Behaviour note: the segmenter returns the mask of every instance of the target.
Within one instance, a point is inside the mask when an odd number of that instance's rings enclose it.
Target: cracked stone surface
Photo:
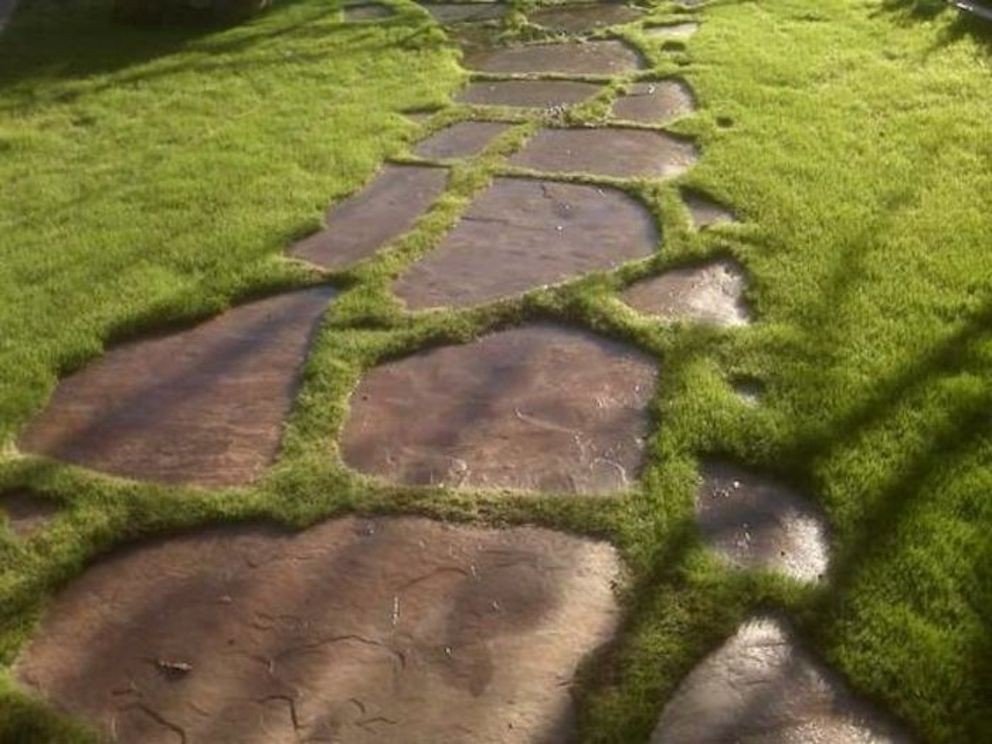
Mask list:
[[[436,20],[442,23],[453,23],[486,21],[501,18],[506,14],[508,9],[505,4],[493,2],[453,3],[420,2],[421,7],[425,8]]]
[[[307,260],[326,269],[338,270],[373,255],[380,247],[410,230],[416,221],[437,199],[446,187],[448,174],[447,169],[427,166],[386,165],[372,182],[355,194],[332,206],[326,216],[327,228],[296,243],[289,251],[290,255]]]
[[[44,529],[57,514],[58,508],[50,501],[36,497],[23,490],[18,490],[0,495],[0,514],[6,517],[8,527],[17,537],[26,538],[38,531]]]
[[[736,217],[729,209],[697,193],[690,191],[683,191],[682,198],[688,209],[694,225],[698,229],[704,229],[713,225],[736,222]]]
[[[619,615],[611,584],[620,577],[617,553],[604,543],[531,527],[501,530],[449,525],[418,518],[345,519],[328,521],[297,534],[263,527],[223,527],[121,550],[99,561],[54,598],[35,637],[14,665],[17,679],[62,709],[90,720],[110,739],[147,744],[186,742],[277,744],[305,741],[364,742],[556,742],[572,740],[574,711],[569,689],[579,660],[613,636]]]
[[[394,291],[412,309],[441,306],[467,306],[509,296],[596,270],[612,269],[625,261],[651,255],[660,241],[654,219],[644,205],[617,189],[520,178],[498,178],[474,203],[438,247],[406,272],[396,283]]]
[[[684,82],[670,81],[642,82],[631,85],[629,91],[618,98],[614,104],[612,114],[615,118],[639,123],[659,125],[692,113],[694,109],[694,100],[691,90]]]
[[[661,132],[640,129],[608,127],[581,129],[541,129],[508,161],[512,165],[547,173],[583,173],[621,178],[646,177],[670,178],[682,174],[698,160],[697,148],[691,143]]]
[[[825,522],[819,511],[810,500],[786,485],[724,462],[707,462],[703,468],[703,482],[697,493],[695,510],[697,522],[706,544],[733,565],[740,568],[778,571],[796,579],[811,581],[821,578],[828,565],[829,553]]]
[[[49,405],[28,427],[19,442],[22,449],[112,474],[150,481],[218,486],[248,483],[260,475],[276,456],[283,424],[297,391],[300,373],[313,333],[335,292],[327,287],[288,293],[237,307],[188,330],[123,344],[60,383]]]
[[[393,482],[415,485],[441,485],[605,494],[625,490],[638,475],[648,431],[647,406],[655,390],[657,371],[654,362],[634,349],[580,330],[544,323],[490,334],[470,344],[437,348],[381,365],[367,373],[351,398],[351,411],[342,436],[343,457],[351,467]]]
[[[419,157],[441,159],[470,157],[478,154],[494,139],[509,129],[511,125],[502,123],[466,121],[457,123],[438,132],[418,144],[414,152]]]
[[[470,51],[465,56],[464,63],[467,68],[483,72],[511,74],[536,73],[552,73],[608,76],[640,69],[644,62],[636,51],[619,40],[601,41],[533,44],[493,49]]]
[[[750,322],[748,310],[743,301],[743,293],[746,287],[746,277],[738,264],[728,260],[721,260],[706,264],[670,270],[660,275],[636,283],[622,293],[622,299],[638,311],[671,320],[702,322],[724,327],[739,326]]]
[[[479,105],[546,108],[574,105],[590,98],[601,89],[601,85],[579,81],[545,80],[508,80],[506,81],[477,81],[470,84],[455,97],[458,102]]]
[[[699,24],[694,22],[686,22],[674,24],[646,27],[644,30],[646,35],[652,38],[671,39],[676,39],[680,40],[687,39],[694,35],[699,30]]]
[[[355,21],[376,20],[389,17],[395,14],[391,7],[379,4],[371,3],[364,5],[350,5],[345,7],[344,12],[345,20],[351,22]]]
[[[849,691],[843,681],[797,643],[790,628],[777,618],[761,616],[744,623],[734,636],[700,663],[683,681],[664,709],[651,739],[651,744],[725,744],[729,742],[758,742],[765,744],[908,744],[910,738],[888,719]]]
[[[641,16],[642,12],[633,7],[617,3],[588,3],[541,8],[531,13],[529,17],[530,21],[552,31],[568,33],[587,33],[611,26],[632,22]]]

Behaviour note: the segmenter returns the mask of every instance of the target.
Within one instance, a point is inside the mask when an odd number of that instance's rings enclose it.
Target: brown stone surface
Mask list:
[[[542,8],[530,13],[529,21],[553,31],[569,33],[585,33],[615,25],[628,23],[639,18],[643,14],[638,9],[618,3],[586,3]]]
[[[49,501],[33,496],[27,492],[19,490],[0,495],[0,514],[6,517],[8,527],[16,536],[25,538],[38,531],[45,528],[58,511],[56,506]]]
[[[376,20],[389,17],[395,14],[391,7],[379,4],[371,3],[364,5],[352,5],[346,6],[344,10],[345,20],[351,22],[355,21]]]
[[[656,366],[649,358],[630,348],[583,331],[550,324],[538,324],[491,334],[469,344],[433,349],[377,367],[366,374],[351,399],[351,414],[343,431],[343,457],[355,469],[399,483],[502,488],[581,493],[608,493],[627,489],[640,468],[648,426],[646,408],[656,386]]]
[[[645,32],[649,37],[667,39],[687,39],[696,33],[699,28],[699,24],[695,22],[685,22],[674,24],[654,26],[645,28]]]
[[[583,173],[621,178],[644,177],[674,177],[686,171],[698,158],[697,148],[691,143],[657,131],[623,128],[590,128],[586,129],[541,129],[509,162],[513,165],[548,173]]]
[[[729,210],[717,203],[703,196],[691,191],[684,191],[682,197],[691,215],[694,226],[698,229],[704,229],[713,225],[732,222],[736,221],[735,215]]]
[[[579,660],[613,635],[619,614],[610,584],[619,577],[616,551],[603,543],[530,527],[501,530],[446,525],[418,518],[346,519],[326,522],[298,534],[248,527],[208,530],[118,552],[97,563],[54,599],[37,635],[16,663],[15,676],[58,706],[95,723],[109,739],[133,743],[287,744],[299,742],[421,742],[425,744],[558,742],[572,740],[574,711],[569,689]]]
[[[623,300],[639,311],[672,320],[703,322],[726,327],[749,323],[749,315],[742,298],[746,283],[746,279],[739,266],[730,261],[721,260],[709,264],[670,270],[659,276],[650,278],[634,284],[622,294]]]
[[[543,285],[555,283],[595,270],[608,270],[628,260],[651,256],[659,240],[653,217],[640,202],[613,188],[515,178],[499,178],[479,197],[438,247],[406,272],[395,285],[396,294],[414,309],[446,305],[467,306],[517,294]]]
[[[800,580],[817,580],[827,568],[829,549],[823,518],[811,502],[796,491],[780,483],[723,462],[708,462],[703,469],[703,482],[696,497],[696,519],[706,544],[736,567],[778,571]]]
[[[797,644],[790,629],[779,619],[768,617],[756,617],[742,625],[735,635],[709,656],[686,677],[664,709],[651,740],[651,744],[725,744],[731,742],[751,742],[763,744],[909,744],[909,737],[871,707],[850,692],[841,679]]]
[[[47,408],[28,427],[20,441],[22,449],[118,475],[153,481],[220,486],[246,483],[258,477],[277,454],[283,422],[290,409],[312,335],[334,292],[323,287],[280,295],[236,308],[188,330],[120,345],[92,364],[62,381]]]
[[[426,166],[386,165],[372,182],[358,192],[330,208],[326,216],[327,228],[295,244],[290,250],[290,254],[328,269],[337,270],[369,257],[385,244],[410,230],[418,218],[432,205],[445,189],[448,175],[446,169]]]
[[[507,13],[507,6],[501,3],[489,2],[461,3],[445,3],[421,2],[420,4],[437,20],[442,23],[453,23],[486,21],[501,18]]]
[[[418,144],[414,153],[420,157],[440,159],[470,157],[478,154],[494,139],[509,129],[510,125],[502,123],[466,121],[454,124],[440,131]]]
[[[637,52],[622,42],[613,40],[604,41],[533,44],[469,52],[465,56],[465,67],[483,72],[513,74],[532,73],[536,74],[549,73],[596,75],[612,75],[639,69],[643,66],[643,61]]]
[[[613,116],[619,119],[646,124],[661,124],[691,113],[694,109],[694,100],[690,88],[682,82],[668,80],[664,81],[635,83],[630,87],[629,91],[617,99],[612,110]]]
[[[600,85],[586,82],[553,80],[510,80],[506,81],[477,81],[470,84],[456,96],[456,100],[463,103],[482,105],[544,108],[574,105],[590,98],[601,89]]]

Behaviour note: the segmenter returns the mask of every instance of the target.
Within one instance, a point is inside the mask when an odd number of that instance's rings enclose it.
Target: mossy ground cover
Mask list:
[[[293,238],[316,228],[325,204],[360,187],[386,157],[404,159],[414,138],[471,114],[466,108],[447,108],[420,130],[398,112],[442,107],[464,78],[454,45],[415,4],[397,0],[392,19],[344,25],[337,5],[306,0],[284,3],[246,25],[225,31],[137,30],[111,26],[103,0],[66,4],[35,0],[20,11],[0,41],[0,386],[0,489],[26,488],[63,506],[51,528],[22,543],[0,526],[0,659],[11,662],[47,598],[98,554],[128,540],[228,520],[274,519],[302,526],[340,512],[417,512],[460,521],[531,522],[610,538],[628,559],[627,622],[615,645],[585,667],[579,691],[583,733],[589,741],[643,742],[679,678],[756,608],[778,608],[794,619],[809,644],[862,692],[896,714],[926,741],[951,742],[992,740],[992,308],[992,211],[992,138],[982,136],[992,118],[992,41],[982,28],[930,6],[851,0],[718,2],[698,12],[702,29],[687,42],[654,42],[632,25],[621,32],[644,52],[655,76],[682,76],[695,90],[699,112],[669,127],[701,145],[701,162],[678,182],[614,182],[652,206],[665,235],[656,257],[614,271],[469,311],[407,314],[388,291],[393,277],[433,246],[538,122],[516,110],[491,110],[492,117],[518,123],[474,161],[453,167],[448,193],[412,233],[351,271],[325,275],[280,256]],[[630,342],[659,358],[663,374],[652,412],[656,427],[641,485],[617,499],[394,488],[356,474],[342,466],[335,441],[361,371],[386,358],[538,318],[580,325]],[[58,380],[118,339],[196,321],[248,297],[326,281],[342,289],[316,340],[278,464],[252,488],[212,491],[132,483],[18,453],[12,442]],[[690,508],[701,456],[722,454],[807,488],[830,516],[834,561],[825,583],[811,589],[775,576],[729,572],[701,549]],[[618,302],[618,289],[666,267],[728,254],[747,267],[755,325],[727,331],[652,323]],[[69,741],[87,734],[19,693],[0,675],[0,740]],[[743,223],[695,234],[678,197],[678,186],[697,188],[732,206]],[[549,124],[600,121],[621,81],[602,96]],[[732,391],[738,380],[761,382],[761,405],[748,407]],[[652,8],[652,21],[676,21],[690,15],[664,2]],[[512,13],[503,30],[525,37],[536,34]]]

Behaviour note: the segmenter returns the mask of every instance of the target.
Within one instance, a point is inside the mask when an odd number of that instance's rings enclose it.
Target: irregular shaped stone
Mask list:
[[[480,105],[549,108],[574,105],[590,98],[602,88],[598,84],[576,81],[548,80],[508,80],[506,81],[477,81],[470,84],[456,96],[456,100],[462,103]]]
[[[723,206],[705,197],[691,191],[682,191],[682,198],[688,209],[694,225],[698,229],[704,229],[711,226],[736,221],[735,215]]]
[[[511,125],[502,123],[466,121],[454,124],[436,133],[419,144],[414,151],[419,157],[441,159],[471,157],[481,152],[492,140],[509,129]]]
[[[725,327],[742,325],[749,322],[749,314],[743,300],[743,293],[746,286],[746,277],[738,265],[728,260],[721,260],[704,265],[670,270],[661,275],[635,283],[622,294],[622,299],[639,311],[671,320],[702,322]]]
[[[395,14],[391,7],[379,4],[372,3],[365,5],[350,5],[345,7],[344,12],[345,20],[349,22],[371,20],[376,20],[389,17]]]
[[[507,6],[501,3],[487,2],[439,3],[431,2],[422,2],[420,3],[438,22],[445,23],[478,22],[502,18],[507,13]]]
[[[351,412],[343,431],[342,450],[345,461],[356,469],[397,483],[603,494],[628,489],[641,465],[648,424],[646,409],[656,385],[656,366],[649,358],[628,347],[586,332],[550,324],[538,324],[487,335],[474,343],[433,349],[379,366],[366,374],[351,399]]]
[[[696,515],[698,526],[707,545],[737,568],[776,570],[799,580],[818,580],[827,569],[829,548],[824,520],[819,512],[806,498],[787,486],[726,463],[710,462],[703,468],[703,482],[696,497]]]
[[[384,245],[410,230],[416,221],[437,199],[445,189],[448,175],[446,169],[428,166],[386,165],[372,182],[360,191],[330,208],[326,216],[327,228],[296,243],[289,251],[291,255],[304,259],[327,269],[338,270],[369,257]]]
[[[662,124],[694,112],[694,102],[691,90],[683,82],[668,80],[664,81],[636,83],[630,86],[628,92],[620,96],[613,105],[612,113],[615,118],[646,124]]]
[[[699,24],[694,22],[685,22],[681,23],[646,27],[644,30],[646,35],[653,38],[672,39],[687,39],[696,33],[699,28]]]
[[[25,491],[20,490],[0,495],[0,513],[6,516],[8,526],[15,535],[22,538],[30,537],[34,533],[45,528],[54,517],[58,510],[56,506],[49,501],[33,496]]]
[[[638,9],[618,3],[587,3],[540,8],[529,15],[530,21],[552,31],[567,33],[587,33],[611,26],[629,23],[639,18],[643,13]]]
[[[559,282],[595,270],[608,270],[628,260],[652,255],[659,239],[653,216],[642,204],[617,189],[519,178],[499,178],[479,197],[438,247],[406,272],[395,285],[395,293],[414,309],[445,305],[463,307],[517,294],[541,286]]]
[[[650,130],[619,128],[589,128],[585,129],[542,129],[517,153],[508,161],[512,165],[547,173],[569,173],[608,176],[621,178],[648,177],[670,178],[681,174],[693,165],[698,158],[697,148],[691,143],[664,133]]]
[[[326,522],[297,534],[257,527],[233,527],[208,530],[123,550],[99,561],[53,600],[33,642],[22,652],[14,671],[20,681],[63,709],[95,724],[109,740],[153,744],[176,741],[251,744],[289,744],[303,741],[436,743],[565,741],[574,738],[574,709],[569,688],[580,659],[612,637],[619,613],[610,584],[620,572],[616,552],[604,543],[530,527],[501,530],[447,525],[418,518],[347,519]]]
[[[510,74],[544,74],[549,73],[609,76],[639,69],[643,66],[643,60],[637,52],[622,42],[613,40],[601,41],[533,44],[469,52],[465,56],[465,64],[468,68],[484,72]]]
[[[910,738],[885,717],[850,692],[841,679],[797,644],[790,629],[777,618],[757,617],[742,625],[736,634],[695,668],[683,681],[664,709],[651,739],[651,744],[725,744],[729,742],[760,742],[764,744],[908,744]]]
[[[47,408],[28,426],[19,444],[25,450],[117,475],[159,482],[223,486],[247,483],[258,477],[276,456],[284,420],[291,408],[310,340],[335,291],[324,287],[289,293],[238,307],[191,329],[120,345],[92,364],[62,380]]]

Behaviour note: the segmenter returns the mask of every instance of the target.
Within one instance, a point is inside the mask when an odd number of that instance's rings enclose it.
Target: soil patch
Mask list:
[[[8,527],[17,537],[24,538],[30,537],[34,533],[45,528],[58,512],[58,508],[50,501],[36,497],[25,491],[20,490],[0,495],[0,513],[6,517]]]

